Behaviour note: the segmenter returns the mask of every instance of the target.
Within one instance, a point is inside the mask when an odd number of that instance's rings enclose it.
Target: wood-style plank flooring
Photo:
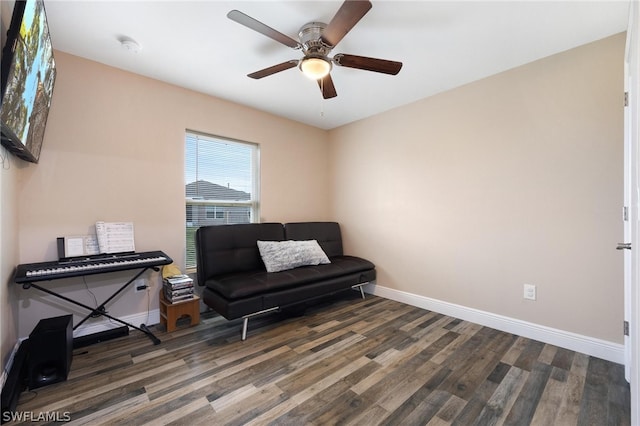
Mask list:
[[[193,425],[502,425],[630,425],[630,394],[621,365],[371,295],[363,300],[354,292],[309,308],[304,316],[269,315],[250,320],[248,340],[240,341],[241,321],[230,321],[211,313],[203,314],[200,325],[168,333],[160,326],[150,327],[163,342],[155,347],[148,338],[135,330],[128,336],[75,350],[68,381],[22,393],[18,411],[31,413],[31,417],[53,412],[73,425],[91,424],[128,425],[156,424]]]

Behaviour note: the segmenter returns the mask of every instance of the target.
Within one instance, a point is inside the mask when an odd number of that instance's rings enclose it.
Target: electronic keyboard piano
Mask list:
[[[96,274],[142,268],[156,267],[172,263],[172,259],[159,250],[150,252],[130,253],[107,255],[99,255],[84,257],[63,259],[59,261],[44,262],[19,265],[16,269],[14,281],[19,284],[29,283]]]
[[[145,333],[157,346],[160,342],[143,323],[138,327],[110,315],[105,306],[146,271],[150,268],[159,272],[159,266],[170,264],[174,261],[162,251],[151,251],[149,252],[112,254],[107,254],[75,258],[68,258],[57,261],[23,264],[17,266],[14,276],[14,282],[22,285],[24,289],[35,288],[48,294],[88,310],[89,314],[73,327],[74,330],[91,317],[104,316],[117,322]],[[97,307],[92,307],[38,284],[39,282],[121,271],[133,270],[140,269],[137,273]]]

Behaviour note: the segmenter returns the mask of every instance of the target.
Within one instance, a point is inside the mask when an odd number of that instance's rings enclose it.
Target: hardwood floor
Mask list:
[[[228,321],[210,312],[202,315],[201,325],[168,333],[158,326],[151,328],[163,342],[155,347],[146,336],[134,331],[129,336],[75,350],[68,381],[22,393],[18,410],[36,418],[45,414],[71,417],[69,424],[79,424],[272,425],[400,425],[630,425],[630,397],[622,366],[589,356],[370,295],[363,301],[355,292],[309,308],[305,316],[293,317],[277,314],[250,320],[248,340],[240,341],[240,321]]]

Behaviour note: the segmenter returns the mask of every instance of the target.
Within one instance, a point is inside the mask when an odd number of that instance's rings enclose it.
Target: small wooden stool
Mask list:
[[[190,320],[189,326],[197,325],[200,321],[199,297],[195,295],[192,299],[171,303],[165,299],[164,293],[161,289],[160,294],[160,323],[166,327],[167,332],[171,332],[175,330],[177,320],[185,316],[189,316]]]

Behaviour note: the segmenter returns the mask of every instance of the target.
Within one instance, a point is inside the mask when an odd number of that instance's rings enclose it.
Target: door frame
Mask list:
[[[625,50],[624,77],[625,91],[627,95],[627,104],[624,115],[624,131],[625,141],[624,156],[625,204],[627,208],[628,219],[625,223],[625,242],[630,242],[633,250],[622,250],[625,252],[624,319],[629,322],[629,332],[625,339],[625,376],[630,383],[631,397],[631,424],[640,424],[640,409],[638,402],[640,395],[640,290],[639,282],[640,275],[640,224],[639,220],[640,190],[640,178],[639,174],[640,164],[640,122],[639,118],[640,108],[640,6],[638,1],[630,0],[629,20]]]

